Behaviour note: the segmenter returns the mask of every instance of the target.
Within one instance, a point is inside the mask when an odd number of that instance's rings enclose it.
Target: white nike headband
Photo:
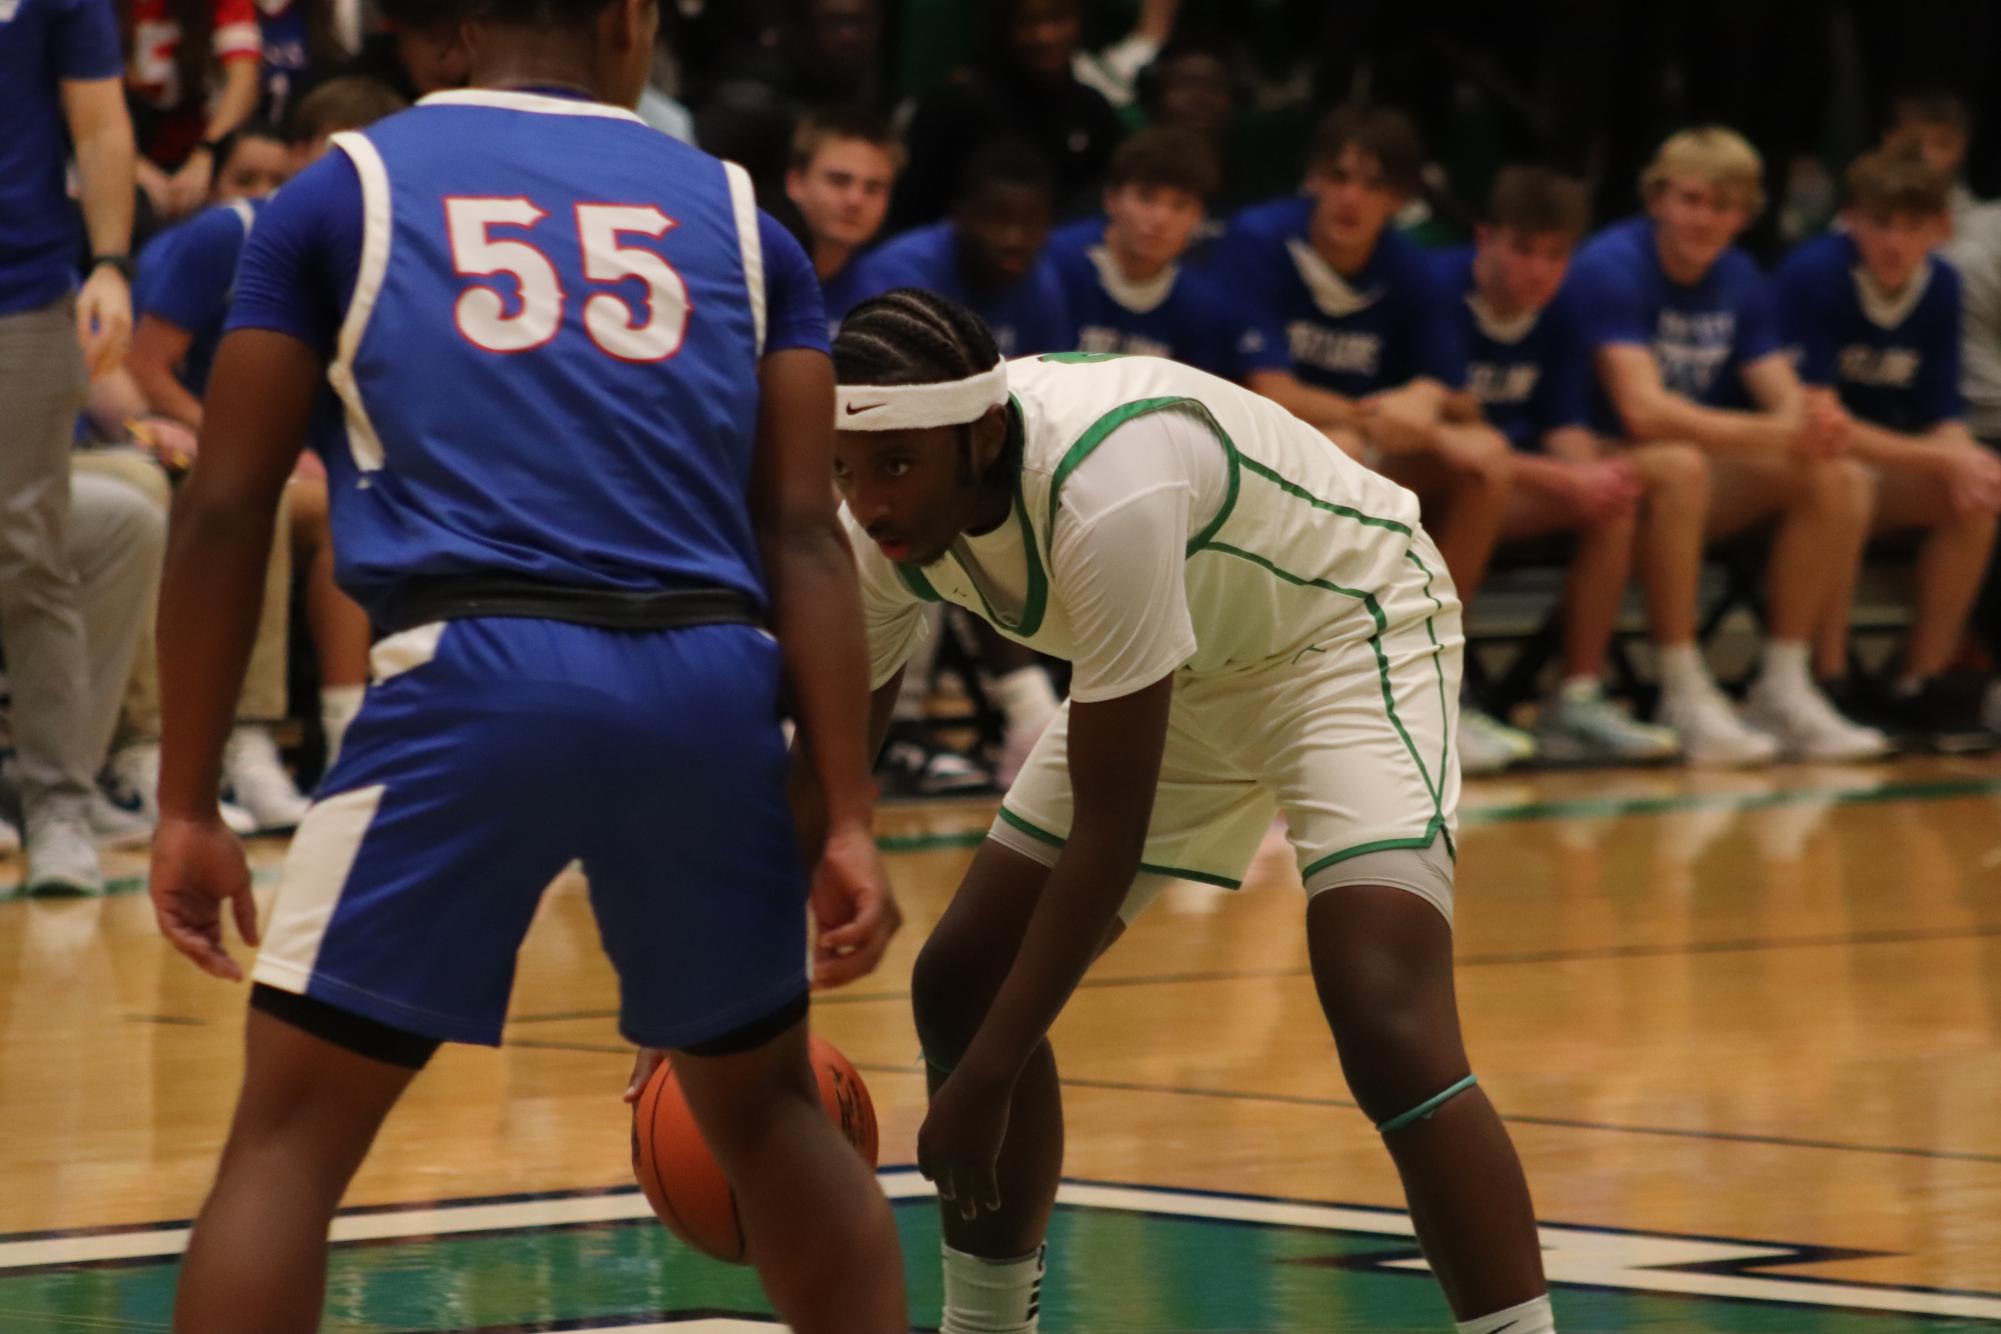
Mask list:
[[[989,409],[1007,402],[1008,384],[1005,360],[1001,360],[988,370],[956,381],[909,385],[841,385],[836,388],[836,429],[860,431],[884,431],[964,425],[980,418]]]

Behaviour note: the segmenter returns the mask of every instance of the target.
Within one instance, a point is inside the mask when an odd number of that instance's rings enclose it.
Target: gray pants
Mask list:
[[[101,764],[114,736],[127,695],[133,665],[144,640],[150,637],[166,540],[165,481],[159,478],[159,497],[126,479],[116,464],[125,457],[151,469],[152,465],[133,451],[97,450],[75,456],[67,548],[79,582],[79,600],[89,658],[86,731],[93,755]]]
[[[66,552],[65,529],[70,507],[70,454],[77,416],[85,395],[85,375],[74,325],[73,302],[68,298],[38,310],[0,316],[0,632],[12,689],[15,744],[23,797],[29,823],[64,806],[81,815],[102,754],[94,750],[87,696],[87,655],[74,575]]]

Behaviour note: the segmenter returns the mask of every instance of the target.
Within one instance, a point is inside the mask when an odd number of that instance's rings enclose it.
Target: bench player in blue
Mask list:
[[[1875,535],[1922,531],[1914,615],[1899,677],[1878,722],[1916,742],[1946,749],[1984,748],[1995,740],[1940,679],[1958,647],[1994,543],[1997,507],[2001,507],[2001,461],[1979,445],[1966,427],[1960,385],[1961,277],[1949,263],[1929,253],[1949,235],[1951,178],[1910,149],[1884,149],[1859,158],[1847,172],[1846,230],[1807,241],[1788,256],[1776,274],[1782,325],[1809,396],[1833,398],[1853,420],[1853,453],[1876,473]],[[1824,678],[1841,678],[1846,668],[1853,568],[1816,633],[1816,668]]]
[[[1770,283],[1735,241],[1763,206],[1761,158],[1731,129],[1711,126],[1680,131],[1664,142],[1640,179],[1645,213],[1606,228],[1579,249],[1570,272],[1598,382],[1594,412],[1601,431],[1634,444],[1678,441],[1706,452],[1713,481],[1705,531],[1710,541],[1769,526],[1774,534],[1767,573],[1769,638],[1741,720],[1776,739],[1782,758],[1829,762],[1869,760],[1886,752],[1887,738],[1842,716],[1811,676],[1809,644],[1847,569],[1860,561],[1871,501],[1867,470],[1847,456],[1850,422],[1835,406],[1807,399],[1782,344]],[[1727,708],[1703,664],[1693,587],[1685,587],[1672,607],[1650,597],[1662,689],[1656,720],[1684,733]]]
[[[1465,378],[1454,317],[1454,296],[1440,285],[1431,260],[1393,226],[1395,217],[1418,191],[1426,151],[1410,118],[1387,107],[1344,106],[1328,114],[1316,133],[1303,194],[1239,211],[1218,246],[1213,269],[1242,294],[1255,334],[1242,345],[1247,385],[1323,431],[1352,456],[1417,493],[1461,599],[1472,604],[1499,536],[1513,471],[1511,451],[1490,432],[1443,420],[1444,400]],[[1461,713],[1460,751],[1467,773],[1492,772],[1534,755],[1533,738],[1467,706]]]
[[[867,681],[856,579],[831,494],[833,392],[823,313],[804,253],[755,207],[748,175],[647,128],[630,110],[646,80],[659,20],[656,0],[482,0],[467,20],[476,83],[349,136],[271,200],[250,238],[207,398],[204,451],[182,495],[163,594],[164,762],[151,894],[167,938],[213,975],[241,977],[221,940],[225,908],[252,944],[258,927],[242,850],[216,817],[217,768],[251,636],[276,498],[311,422],[329,471],[342,583],[383,632],[365,705],[292,850],[255,969],[243,1090],[216,1182],[191,1235],[176,1305],[176,1327],[198,1331],[311,1329],[320,1315],[329,1220],[384,1117],[439,1041],[498,1042],[518,947],[546,883],[579,858],[621,987],[621,1030],[636,1043],[671,1049],[704,1134],[729,1176],[772,1304],[796,1331],[907,1329],[895,1223],[867,1168],[823,1116],[806,1056],[809,900],[818,924],[813,982],[838,984],[874,967],[897,918],[873,845],[865,741]],[[786,801],[781,685],[830,808],[810,879]]]
[[[1186,264],[1221,171],[1208,144],[1190,132],[1168,128],[1141,130],[1114,152],[1104,192],[1105,220],[1069,230],[1074,244],[1059,249],[1052,235],[1050,250],[1078,335],[1079,351],[1162,356],[1231,380],[1242,380],[1241,340],[1249,330],[1249,319],[1237,316],[1219,279]]]

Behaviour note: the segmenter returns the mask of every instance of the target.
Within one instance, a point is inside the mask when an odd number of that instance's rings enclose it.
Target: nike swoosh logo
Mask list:
[[[845,409],[847,415],[857,415],[861,413],[874,410],[885,405],[879,403],[863,405],[848,404]]]

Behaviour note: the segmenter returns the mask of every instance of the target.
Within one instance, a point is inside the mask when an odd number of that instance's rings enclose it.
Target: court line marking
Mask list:
[[[1922,1289],[1750,1272],[1827,1257],[1826,1248],[1544,1223],[1540,1229],[1547,1275],[1557,1284],[1804,1306],[2001,1321],[2001,1294]],[[336,1245],[632,1222],[651,1218],[651,1210],[636,1187],[602,1191],[344,1212],[333,1222],[332,1237]],[[1415,1235],[1408,1217],[1395,1210],[1188,1190],[1065,1181],[1057,1202],[1069,1207],[1409,1239]],[[0,1241],[0,1273],[64,1266],[172,1259],[182,1251],[189,1233],[185,1223]],[[885,1169],[878,1178],[891,1200],[912,1200],[932,1195],[932,1188],[912,1167]],[[1424,1261],[1398,1253],[1375,1266],[1393,1270],[1424,1270]],[[605,1329],[657,1329],[690,1334],[694,1326],[599,1326]]]
[[[1500,1113],[1504,1123],[1642,1136],[1654,1136],[1870,1155],[1909,1157],[1929,1161],[1965,1162],[1980,1165],[2001,1165],[2001,1154],[1970,1150],[1868,1144],[1749,1133],[1615,1123],[1517,1113]],[[1330,1096],[1205,1088],[1062,1075],[1058,1082],[1066,1088],[1268,1103],[1280,1105],[1359,1110],[1357,1102]],[[630,1057],[632,1048],[610,1044],[510,1037],[503,1044],[508,1047]],[[867,1075],[918,1077],[923,1071],[915,1058],[908,1067],[858,1061],[855,1068]]]

